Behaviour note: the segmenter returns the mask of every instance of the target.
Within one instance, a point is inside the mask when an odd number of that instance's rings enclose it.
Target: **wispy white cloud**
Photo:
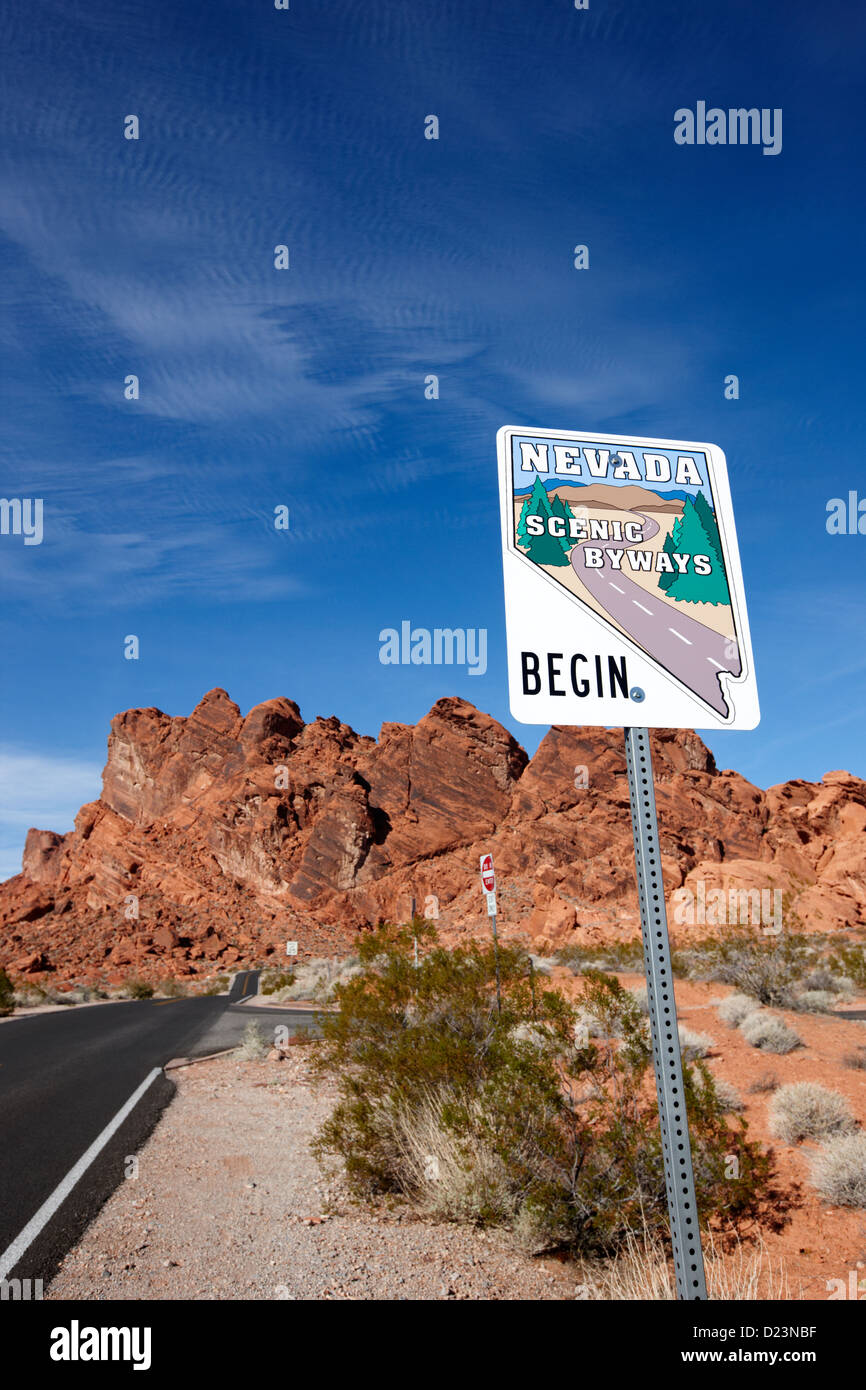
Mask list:
[[[0,744],[0,880],[20,873],[22,853],[27,830],[32,827],[64,833],[73,828],[73,820],[81,805],[98,797],[101,790],[101,765],[88,761],[38,753],[9,744]]]

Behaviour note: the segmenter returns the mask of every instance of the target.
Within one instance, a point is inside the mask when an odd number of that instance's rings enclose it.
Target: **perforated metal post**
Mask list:
[[[653,1053],[678,1299],[705,1299],[707,1295],[697,1211],[671,965],[649,736],[646,728],[625,729],[626,752],[637,880],[639,897]]]

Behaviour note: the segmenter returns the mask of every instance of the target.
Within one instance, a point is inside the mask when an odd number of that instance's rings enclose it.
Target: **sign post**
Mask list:
[[[758,698],[725,457],[717,445],[504,426],[498,440],[510,706],[515,719],[532,724],[623,725],[655,1075],[678,1298],[702,1299],[707,1297],[695,1191],[671,965],[648,728],[752,729],[759,721]],[[632,726],[632,705],[640,708],[641,727]]]
[[[481,855],[480,863],[481,879],[486,898],[488,915],[491,921],[494,946],[497,1000],[497,1009],[501,1015],[501,984],[498,948],[497,917],[495,886],[495,873],[493,861],[491,854]]]

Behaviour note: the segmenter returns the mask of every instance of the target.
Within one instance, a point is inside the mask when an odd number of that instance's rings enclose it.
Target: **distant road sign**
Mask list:
[[[480,859],[482,884],[486,893],[493,893],[495,889],[495,876],[493,860],[491,854],[484,854]]]
[[[511,712],[522,723],[751,729],[759,722],[759,707],[741,571],[724,453],[715,445],[636,437],[505,427],[497,433]]]
[[[296,956],[298,953],[298,945],[297,941],[288,941],[286,947],[286,952],[287,956]]]
[[[496,901],[496,893],[491,891],[486,893],[487,908],[488,916],[495,918],[497,914]]]

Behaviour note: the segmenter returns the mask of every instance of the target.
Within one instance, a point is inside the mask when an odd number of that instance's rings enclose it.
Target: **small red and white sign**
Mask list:
[[[495,877],[494,866],[492,857],[489,853],[480,857],[480,863],[482,884],[486,893],[491,893],[495,891]]]

